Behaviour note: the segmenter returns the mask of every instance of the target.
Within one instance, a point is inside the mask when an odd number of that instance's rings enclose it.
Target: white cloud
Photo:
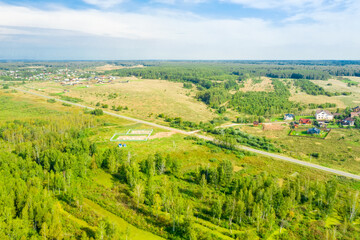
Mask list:
[[[152,2],[160,3],[164,4],[173,5],[181,3],[192,4],[196,4],[208,2],[208,0],[152,0]]]
[[[118,5],[124,2],[124,0],[83,0],[84,2],[88,4],[97,6],[104,9],[112,7],[116,5]]]
[[[0,45],[6,46],[1,42],[4,36],[10,36],[21,47],[34,42],[39,42],[55,49],[62,47],[68,49],[74,48],[74,51],[68,50],[63,52],[81,53],[75,48],[85,48],[84,42],[89,42],[89,51],[82,50],[88,55],[92,53],[97,56],[106,52],[110,58],[116,59],[135,58],[142,59],[146,58],[191,59],[322,59],[330,58],[339,59],[359,58],[360,54],[360,33],[356,30],[360,28],[360,22],[354,20],[360,17],[357,5],[340,12],[319,11],[315,16],[312,12],[299,18],[312,18],[315,22],[303,23],[289,20],[279,26],[271,21],[259,18],[225,19],[213,19],[201,17],[192,13],[180,12],[172,12],[166,9],[149,11],[145,13],[118,12],[95,10],[76,10],[64,8],[56,8],[49,10],[42,10],[34,8],[5,5],[0,5],[0,22],[3,27],[0,31]],[[4,52],[0,52],[0,58],[4,58]],[[32,34],[32,37],[22,36]]]
[[[278,9],[293,10],[297,10],[307,8],[309,8],[313,9],[321,6],[325,4],[329,4],[329,1],[323,0],[221,0],[219,1],[244,5],[245,7],[261,9]],[[331,2],[336,1],[336,2],[339,0],[330,0]]]

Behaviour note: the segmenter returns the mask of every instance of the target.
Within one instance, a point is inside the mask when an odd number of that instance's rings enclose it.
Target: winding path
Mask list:
[[[360,180],[360,176],[339,170],[334,169],[315,164],[304,161],[299,160],[285,156],[264,151],[240,145],[235,146],[239,149],[244,150],[255,153],[270,157],[274,159],[281,160],[293,163],[307,167],[319,170],[353,179]],[[204,140],[213,141],[214,139],[213,137],[197,134],[198,131],[187,132],[187,131],[177,129],[146,121],[114,113],[106,111],[104,113],[115,117],[124,119],[135,122],[144,124],[158,128],[186,135],[193,135]],[[41,97],[49,99],[54,99],[54,97],[52,97],[37,93],[17,88],[11,87],[15,90]],[[89,107],[84,105],[63,100],[59,99],[56,99],[57,101],[69,104],[76,106],[93,110],[93,107]]]

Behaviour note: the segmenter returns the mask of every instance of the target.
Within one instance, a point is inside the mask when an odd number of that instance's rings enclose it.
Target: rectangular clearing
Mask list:
[[[151,135],[153,131],[153,129],[130,129],[125,133],[116,133],[111,137],[110,141],[147,141],[148,139]]]

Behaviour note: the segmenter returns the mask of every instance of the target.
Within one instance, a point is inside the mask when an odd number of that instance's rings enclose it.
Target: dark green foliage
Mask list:
[[[217,128],[210,131],[212,134],[216,134],[219,142],[219,144],[226,144],[224,145],[229,147],[228,148],[232,149],[236,148],[233,146],[237,144],[249,146],[274,152],[280,152],[280,149],[276,148],[270,140],[264,137],[260,137],[249,134],[243,132],[238,129],[230,128]]]
[[[293,108],[299,106],[294,103],[288,100],[290,93],[286,86],[279,80],[274,79],[273,83],[275,91],[273,92],[239,92],[235,93],[229,103],[229,106],[240,112],[258,116],[271,116],[275,114],[290,112]]]
[[[102,109],[96,109],[92,111],[91,110],[91,114],[98,116],[100,116],[104,114]]]
[[[60,98],[63,100],[75,103],[83,102],[83,100],[78,98],[72,97],[61,95],[60,94]]]
[[[202,101],[208,105],[213,108],[218,108],[224,103],[229,100],[231,96],[228,91],[222,88],[210,88],[212,89],[201,91],[203,92],[198,93],[197,98]]]
[[[192,89],[193,85],[190,83],[184,83],[183,86],[183,88],[190,89]]]
[[[51,103],[55,103],[57,101],[54,99],[48,99],[47,102]]]

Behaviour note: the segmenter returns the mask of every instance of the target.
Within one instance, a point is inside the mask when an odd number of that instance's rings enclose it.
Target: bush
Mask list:
[[[54,99],[48,99],[47,102],[51,103],[55,103],[57,101]]]
[[[9,85],[5,84],[4,86],[3,84],[3,89],[9,89]]]
[[[103,114],[103,110],[101,109],[96,109],[92,111],[91,110],[91,114],[98,116],[104,115]]]
[[[183,86],[183,88],[189,89],[193,89],[191,88],[193,87],[191,83],[184,83]]]

